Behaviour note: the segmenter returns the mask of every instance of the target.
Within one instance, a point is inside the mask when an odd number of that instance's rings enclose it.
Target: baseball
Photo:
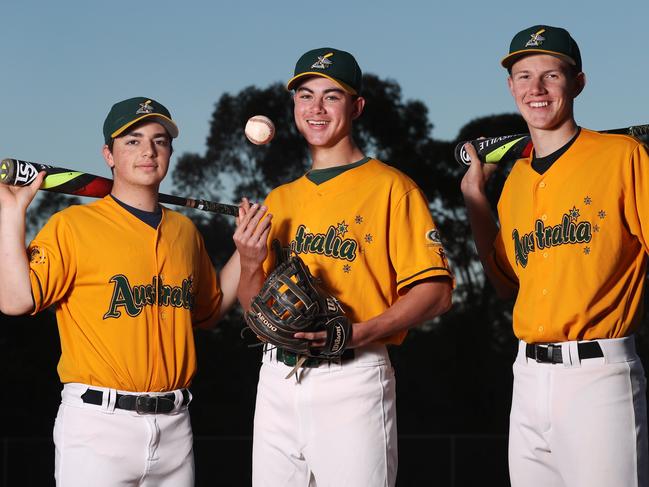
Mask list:
[[[263,145],[269,143],[273,138],[275,134],[275,127],[272,121],[268,117],[261,115],[255,115],[248,120],[245,126],[245,134],[249,141],[257,145]]]

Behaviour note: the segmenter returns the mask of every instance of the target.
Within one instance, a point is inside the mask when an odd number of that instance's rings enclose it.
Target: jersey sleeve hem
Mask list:
[[[452,274],[449,269],[445,267],[434,266],[422,270],[405,278],[398,281],[397,284],[397,291],[400,295],[403,289],[419,281],[433,277],[447,277],[452,281],[453,289],[455,286],[455,281]]]
[[[30,314],[34,315],[40,312],[43,301],[43,292],[42,285],[40,279],[36,273],[32,270],[30,270],[30,278],[31,282],[32,296],[34,307]],[[36,289],[39,292],[35,292]]]
[[[493,264],[493,268],[503,277],[509,282],[514,285],[518,287],[518,281],[509,274],[506,270],[504,266],[500,263],[497,255],[494,250],[491,254],[491,259],[490,259]]]

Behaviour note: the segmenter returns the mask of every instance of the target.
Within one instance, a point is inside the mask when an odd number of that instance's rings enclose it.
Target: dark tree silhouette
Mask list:
[[[354,138],[365,153],[376,157],[402,170],[416,181],[429,199],[432,213],[441,230],[457,280],[456,307],[447,315],[412,332],[404,345],[390,350],[400,377],[400,407],[409,413],[400,416],[400,429],[407,432],[501,431],[505,429],[511,381],[509,363],[513,347],[508,303],[498,303],[490,287],[486,285],[475,252],[459,187],[464,168],[453,160],[454,143],[432,139],[433,127],[424,104],[420,101],[404,100],[398,82],[366,74],[364,81],[365,112],[354,124]],[[303,175],[310,165],[306,144],[294,125],[292,96],[278,83],[265,88],[248,87],[236,94],[225,94],[216,102],[205,154],[184,154],[173,171],[173,180],[179,193],[203,194],[208,199],[237,201],[243,195],[260,201],[273,188]],[[215,394],[215,387],[202,387],[202,377],[211,383],[224,380],[210,375],[216,354],[222,355],[227,363],[239,363],[235,370],[246,370],[248,374],[237,374],[236,389],[252,401],[257,376],[249,370],[257,368],[256,353],[241,353],[241,342],[231,342],[243,325],[237,309],[213,332],[202,333],[198,337],[200,376],[195,383],[203,395]],[[204,234],[209,251],[219,268],[234,250],[231,238],[234,223],[230,217],[192,212],[191,216]],[[516,115],[501,115],[476,119],[463,128],[458,139],[513,133],[525,131],[522,119]],[[267,115],[276,123],[276,138],[267,146],[254,146],[247,141],[243,132],[246,120],[254,114]],[[466,351],[482,358],[465,366],[459,358]],[[470,387],[457,391],[458,372]],[[198,402],[193,412],[197,419],[202,407]],[[218,393],[233,386],[221,382]],[[431,401],[438,413],[430,414]],[[204,404],[213,403],[206,397]]]

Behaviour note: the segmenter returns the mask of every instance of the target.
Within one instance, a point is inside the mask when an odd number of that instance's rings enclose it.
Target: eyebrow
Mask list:
[[[323,91],[324,94],[335,92],[334,93],[344,94],[346,92],[340,88],[330,88]],[[301,87],[296,90],[296,92],[305,91],[306,91],[313,94],[315,92],[314,91],[306,87]]]
[[[145,136],[142,133],[135,130],[134,131],[124,134],[124,136],[130,136],[138,138],[141,138]],[[170,139],[170,137],[166,131],[165,131],[157,133],[153,135],[153,139],[154,138],[164,137]]]
[[[554,72],[562,72],[561,68],[557,67],[558,68],[553,68],[542,71],[541,70],[541,74],[544,74]],[[523,70],[512,72],[512,74],[528,73],[532,73],[536,70],[528,69],[521,69]]]

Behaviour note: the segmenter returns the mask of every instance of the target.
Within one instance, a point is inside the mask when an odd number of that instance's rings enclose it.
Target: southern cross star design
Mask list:
[[[342,222],[337,223],[336,228],[338,234],[343,237],[348,231],[348,227],[349,225],[345,223],[344,219]]]

